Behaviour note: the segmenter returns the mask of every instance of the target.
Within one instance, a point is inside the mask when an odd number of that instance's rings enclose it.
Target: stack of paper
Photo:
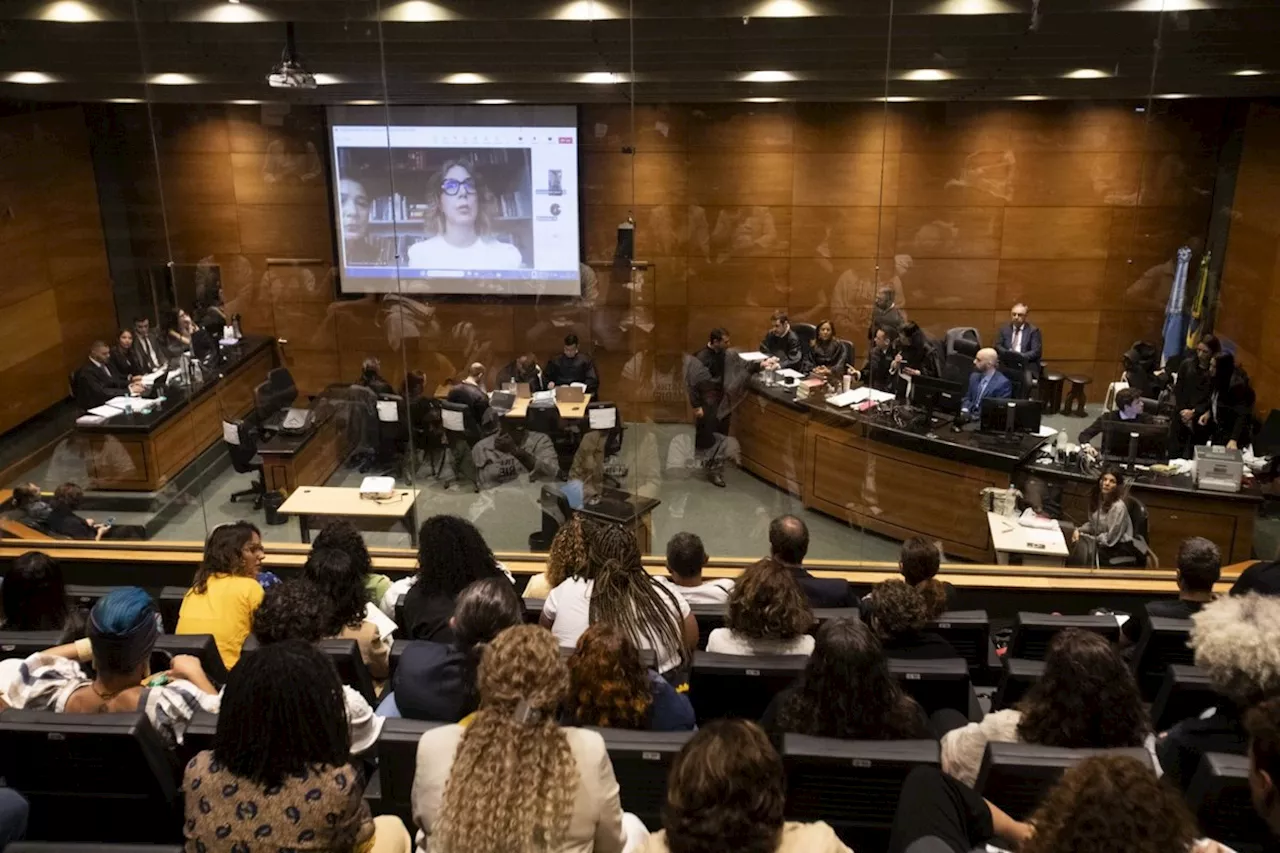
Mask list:
[[[739,351],[738,354],[741,359],[745,361],[752,362],[762,361],[768,357],[765,353],[754,351]]]
[[[837,407],[844,407],[856,402],[858,398],[855,396],[863,389],[855,389],[843,392],[839,394],[827,397],[826,401],[829,405]]]
[[[806,374],[800,372],[793,369],[788,368],[786,369],[777,370],[777,375],[784,378],[795,379],[800,379],[804,378]]]

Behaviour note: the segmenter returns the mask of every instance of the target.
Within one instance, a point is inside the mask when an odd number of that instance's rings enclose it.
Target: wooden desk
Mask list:
[[[345,437],[338,418],[331,416],[302,436],[279,434],[258,447],[258,452],[263,461],[264,480],[268,491],[282,491],[290,496],[299,486],[323,486],[346,457]]]
[[[168,398],[146,413],[121,413],[98,425],[77,425],[75,432],[87,440],[86,457],[92,489],[157,491],[205,450],[222,440],[222,421],[239,418],[252,409],[254,388],[263,381],[275,362],[274,340],[261,336],[246,336],[238,346],[225,351],[226,361],[219,367],[219,375],[194,388],[170,389]]]
[[[989,529],[999,565],[1009,565],[1011,555],[1018,555],[1022,566],[1035,566],[1065,567],[1069,549],[1060,528],[1048,529],[1023,527],[1016,518],[988,512],[987,516]]]
[[[417,545],[417,521],[416,504],[420,491],[416,489],[397,489],[391,499],[380,501],[362,499],[358,488],[313,486],[299,486],[278,510],[281,514],[298,516],[302,543],[310,543],[309,521],[312,516],[333,516],[400,521],[407,527],[412,544]]]
[[[652,539],[652,511],[662,502],[657,499],[644,497],[616,489],[604,489],[597,502],[584,504],[577,512],[581,515],[622,525],[635,534],[642,555],[650,552]]]
[[[566,420],[578,420],[586,417],[586,409],[592,398],[591,394],[585,394],[583,401],[576,403],[565,403],[557,402],[556,406],[559,412],[560,418]],[[526,417],[531,398],[516,398],[512,409],[504,415],[504,417],[522,419]]]

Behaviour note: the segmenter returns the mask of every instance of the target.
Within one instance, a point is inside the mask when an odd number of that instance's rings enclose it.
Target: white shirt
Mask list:
[[[411,245],[408,251],[408,267],[437,270],[519,270],[523,265],[521,253],[514,245],[487,238],[478,238],[468,247],[457,247],[447,242],[441,234]]]
[[[542,612],[546,618],[553,621],[552,631],[561,647],[574,647],[580,637],[590,625],[589,614],[590,599],[595,582],[571,577],[554,588],[545,600]],[[640,650],[653,649],[657,658],[659,672],[666,672],[680,664],[679,649],[667,649],[659,651],[653,635],[646,633],[640,644]],[[674,603],[677,609],[674,614],[680,626],[691,611],[688,603],[682,596],[674,595]],[[660,593],[664,601],[669,600],[667,596]]]
[[[705,582],[695,587],[682,586],[676,583],[668,577],[655,577],[656,581],[681,597],[691,605],[715,604],[723,604],[727,602],[729,594],[733,587],[733,580],[725,578]]]
[[[756,655],[812,655],[815,643],[813,636],[807,634],[787,640],[751,638],[737,633],[728,628],[719,628],[712,631],[709,636],[706,651],[712,653],[749,656]]]

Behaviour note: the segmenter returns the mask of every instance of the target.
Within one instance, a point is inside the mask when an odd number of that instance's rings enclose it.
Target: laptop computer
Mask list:
[[[502,391],[494,391],[490,397],[490,406],[504,415],[512,409],[517,398],[515,394],[510,391],[504,390]]]
[[[585,397],[585,393],[582,388],[575,387],[574,386],[557,386],[554,390],[557,403],[579,403],[584,401]]]
[[[532,391],[531,384],[526,382],[508,382],[503,385],[503,391],[510,392],[518,399],[527,399],[532,397]]]

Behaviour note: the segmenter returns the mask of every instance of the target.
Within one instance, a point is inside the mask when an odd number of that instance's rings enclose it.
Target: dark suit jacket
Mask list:
[[[816,578],[800,567],[788,567],[804,592],[811,606],[815,608],[832,608],[857,607],[857,600],[848,581],[839,578],[825,579]]]
[[[592,359],[580,351],[575,357],[569,358],[561,354],[550,359],[544,371],[544,378],[547,383],[553,383],[557,386],[562,386],[577,382],[585,384],[588,393],[594,395],[598,394],[599,382],[596,367]]]
[[[79,540],[94,540],[97,536],[97,529],[91,526],[82,518],[68,509],[55,507],[44,524],[51,532]]]
[[[450,643],[413,641],[406,645],[395,673],[393,683],[397,706],[402,717],[416,719],[445,722],[456,722],[477,709],[477,702],[475,696],[468,701],[465,679],[466,673],[466,655]]]
[[[448,402],[466,405],[470,407],[477,424],[480,424],[485,412],[490,406],[489,398],[479,387],[465,382],[459,382],[452,387],[447,396]]]
[[[1256,394],[1243,373],[1237,368],[1229,385],[1228,390],[1219,396],[1215,415],[1213,411],[1212,395],[1199,406],[1195,413],[1196,419],[1206,412],[1211,412],[1210,427],[1212,431],[1212,439],[1215,444],[1223,444],[1234,439],[1242,448],[1250,441],[1253,427],[1253,412],[1256,401]]]
[[[979,411],[981,401],[979,394],[984,377],[982,373],[974,372],[969,377],[968,389],[963,400],[962,407],[965,412],[971,414]],[[982,397],[983,399],[1012,397],[1013,387],[1009,379],[997,370],[992,376]]]
[[[782,336],[777,336],[771,331],[765,335],[760,345],[760,351],[779,359],[779,369],[793,369],[803,372],[806,359],[799,339],[794,330],[789,328],[786,334]]]
[[[128,381],[108,365],[104,367],[90,361],[81,366],[76,372],[73,384],[77,404],[86,411],[103,404],[111,398],[128,394]]]
[[[116,373],[125,378],[146,373],[147,371],[143,369],[136,350],[132,348],[126,351],[117,346],[113,346],[110,351],[109,362]]]
[[[151,357],[148,357],[144,347],[142,337],[135,332],[133,350],[132,351],[143,373],[148,373],[162,366],[167,364],[168,354],[165,349],[154,335],[150,336]]]
[[[861,371],[861,380],[863,384],[881,391],[892,390],[893,378],[890,372],[890,367],[896,351],[892,346],[885,350],[881,350],[873,346],[868,353],[867,361]]]
[[[1020,351],[1031,365],[1036,365],[1040,363],[1042,355],[1042,338],[1041,329],[1029,322],[1024,325]],[[996,352],[1011,351],[1013,340],[1013,328],[1010,322],[1001,327],[998,333],[995,345]]]

